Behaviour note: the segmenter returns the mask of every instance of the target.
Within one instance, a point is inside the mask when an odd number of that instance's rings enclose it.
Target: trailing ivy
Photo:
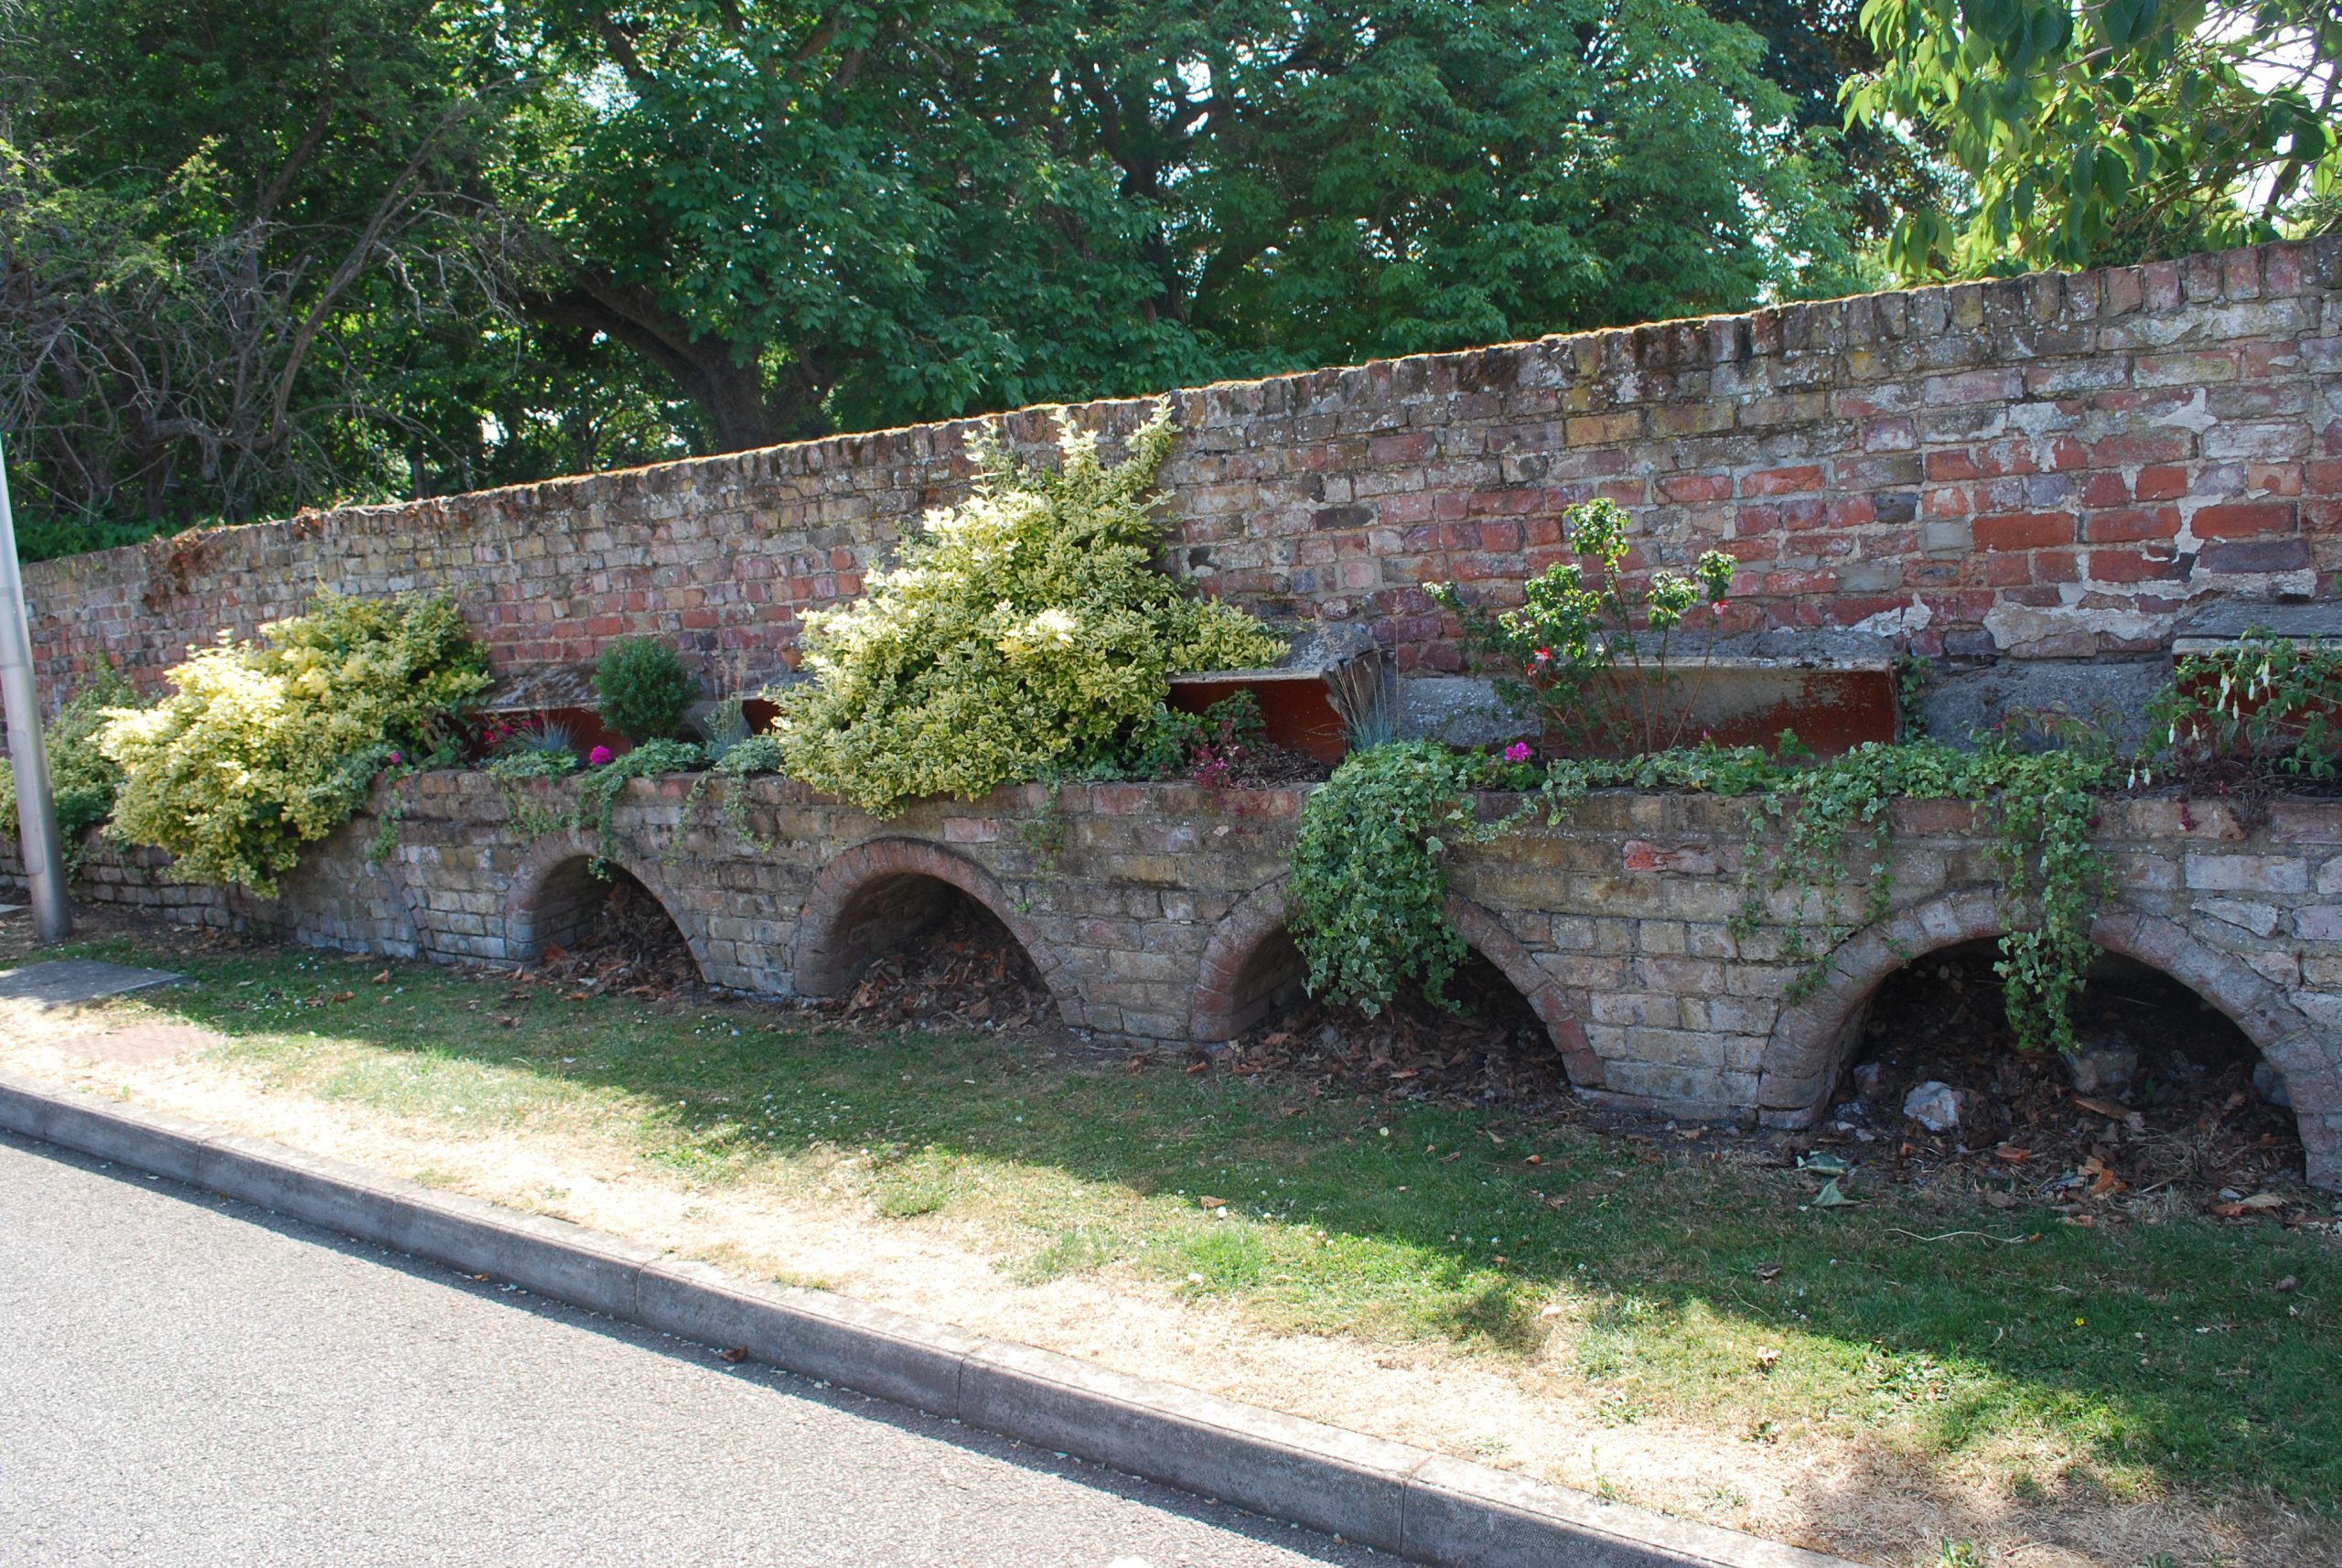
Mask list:
[[[612,824],[616,805],[628,782],[634,779],[699,769],[707,765],[704,750],[695,743],[652,739],[609,762],[589,769],[577,777],[576,800],[570,824],[580,832],[591,826],[595,839],[594,871],[600,875],[621,849]]]
[[[1785,735],[1779,759],[1758,748],[1704,746],[1616,759],[1562,758],[1542,768],[1416,740],[1354,755],[1304,807],[1289,886],[1289,927],[1306,961],[1312,994],[1376,1011],[1410,981],[1435,1000],[1466,949],[1447,916],[1446,850],[1495,839],[1524,813],[1484,821],[1477,791],[1533,789],[1550,823],[1565,822],[1590,790],[1607,788],[1690,789],[1747,801],[1741,907],[1730,928],[1743,940],[1767,925],[1772,895],[1792,894],[1782,957],[1804,967],[1789,992],[1794,1001],[1826,983],[1831,953],[1855,931],[1893,909],[1892,804],[1898,800],[1955,800],[1979,806],[1992,830],[1993,864],[2003,878],[2005,920],[1999,963],[2011,1025],[2022,1049],[2071,1048],[2073,1004],[2096,950],[2088,935],[2106,878],[2090,834],[2101,791],[2122,782],[2122,765],[2095,732],[2067,725],[1982,736],[1974,752],[1931,741],[1866,745],[1819,764]]]
[[[1827,982],[1830,954],[1853,933],[1888,916],[1893,905],[1892,805],[1897,800],[1957,800],[1982,807],[1993,829],[1993,858],[2004,879],[2005,925],[1998,964],[2012,1028],[2022,1049],[2068,1049],[2073,1045],[2071,1006],[2096,951],[2087,934],[2106,879],[2103,865],[2090,839],[2100,791],[2120,781],[2121,768],[2100,736],[2083,726],[2052,721],[2045,733],[2023,731],[1980,736],[1976,751],[1961,751],[1937,741],[1864,745],[1826,762],[1810,764],[1786,736],[1780,762],[1754,748],[1703,748],[1650,755],[1617,763],[1559,761],[1550,768],[1547,797],[1556,822],[1590,787],[1680,788],[1750,800],[1739,911],[1732,922],[1733,935],[1746,940],[1766,923],[1768,895],[1794,893],[1782,957],[1806,966],[1789,992],[1791,1001],[1810,994]],[[1859,883],[1858,899],[1843,893],[1849,882]],[[1849,865],[1849,845],[1859,845],[1859,861]]]
[[[1287,927],[1306,963],[1311,994],[1355,1005],[1373,1016],[1410,981],[1436,1003],[1467,947],[1448,916],[1445,854],[1450,846],[1489,842],[1515,821],[1478,821],[1477,790],[1507,780],[1489,758],[1424,741],[1402,741],[1350,756],[1303,807],[1287,890]]]

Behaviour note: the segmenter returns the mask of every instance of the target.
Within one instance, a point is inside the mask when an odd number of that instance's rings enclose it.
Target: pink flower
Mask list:
[[[588,757],[588,763],[595,766],[607,765],[614,760],[614,754],[607,746],[596,746],[590,750]]]
[[[1503,755],[1505,762],[1515,764],[1527,763],[1531,757],[1531,747],[1524,742],[1516,742],[1507,747]]]
[[[400,751],[394,750],[389,756],[389,763],[393,766],[400,765],[403,761],[403,755]]]

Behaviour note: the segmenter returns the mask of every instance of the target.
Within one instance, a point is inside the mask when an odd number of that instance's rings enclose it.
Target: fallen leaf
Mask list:
[[[1778,1349],[1770,1347],[1760,1348],[1756,1353],[1755,1359],[1757,1369],[1762,1372],[1769,1373],[1778,1361],[1780,1353]]]
[[[1190,1063],[1185,1070],[1187,1076],[1197,1076],[1209,1072],[1211,1064],[1209,1058],[1203,1058]]]
[[[2272,1287],[2276,1293],[2283,1294],[2290,1293],[2298,1288],[2298,1279],[2296,1275],[2288,1274],[2276,1281]]]
[[[745,1348],[739,1348],[718,1349],[716,1353],[719,1359],[731,1364],[737,1364],[746,1360],[749,1352]]]
[[[2237,1217],[2251,1213],[2281,1209],[2287,1206],[2289,1200],[2276,1193],[2261,1192],[2235,1202],[2213,1205],[2213,1212],[2225,1217]]]
[[[2111,1120],[2121,1121],[2130,1114],[2129,1108],[2115,1102],[2102,1099],[2077,1096],[2073,1102],[2079,1107]]]
[[[387,984],[391,980],[393,972],[388,969],[384,969],[371,977],[371,983],[377,984]]]
[[[2024,1163],[2031,1157],[2031,1150],[2004,1143],[1994,1151],[1995,1157],[2007,1163],[2015,1164]]]
[[[1781,1265],[1777,1262],[1768,1262],[1758,1264],[1755,1270],[1756,1277],[1763,1281],[1768,1281],[1778,1276],[1781,1271]]]
[[[1207,1209],[1219,1209],[1227,1207],[1227,1200],[1217,1197],[1204,1196],[1198,1198],[1198,1206]]]

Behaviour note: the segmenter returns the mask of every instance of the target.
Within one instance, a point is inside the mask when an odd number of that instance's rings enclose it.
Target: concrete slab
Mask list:
[[[0,972],[0,999],[35,1002],[49,1008],[74,1005],[181,981],[186,977],[174,972],[78,959],[43,961]]]

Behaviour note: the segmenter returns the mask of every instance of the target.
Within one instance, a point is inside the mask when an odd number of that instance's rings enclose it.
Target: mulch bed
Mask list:
[[[2017,1050],[2005,1018],[1990,942],[1932,954],[1888,980],[1874,1004],[1842,1101],[1811,1143],[1835,1147],[1872,1178],[1918,1183],[1961,1178],[1980,1185],[1996,1208],[2039,1200],[2082,1223],[2182,1204],[2229,1218],[2322,1216],[2326,1208],[2303,1187],[2304,1156],[2294,1112],[2269,1101],[2253,1080],[2259,1054],[2234,1025],[2168,976],[2118,961],[2103,963],[2076,1005],[2076,1033],[2082,1050],[2111,1047],[2135,1052],[2138,1069],[2126,1086],[2079,1088],[2063,1058]],[[1903,1112],[1910,1090],[1932,1079],[1961,1092],[1959,1124],[1933,1133]]]

